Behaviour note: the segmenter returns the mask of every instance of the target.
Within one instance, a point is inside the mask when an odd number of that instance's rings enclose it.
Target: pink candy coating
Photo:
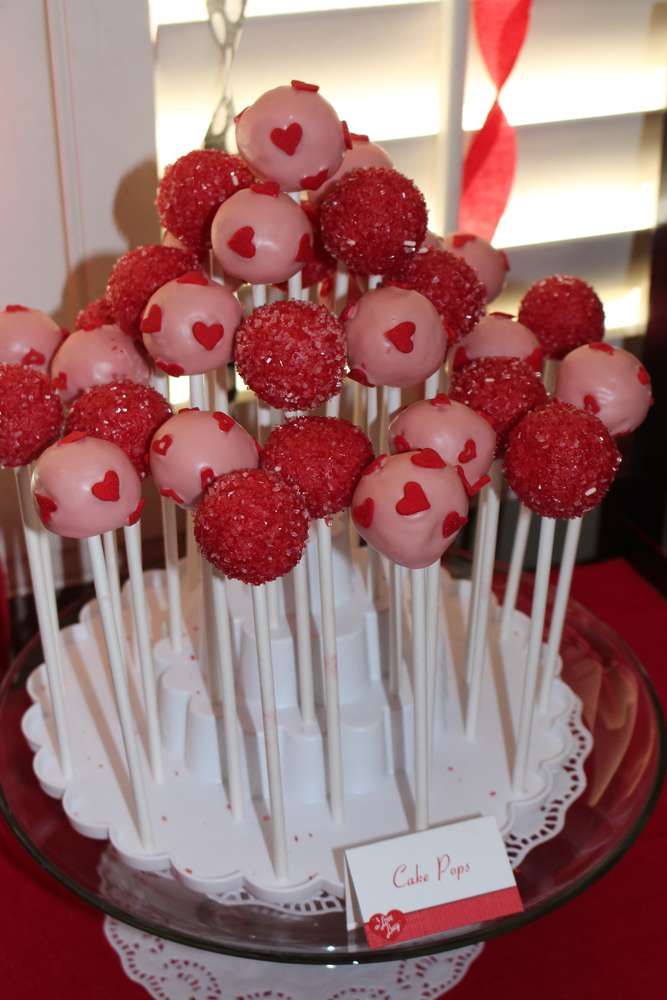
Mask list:
[[[313,234],[311,223],[300,207],[286,194],[264,194],[249,188],[235,194],[220,206],[214,218],[211,231],[211,239],[213,251],[225,274],[256,284],[282,282],[298,272],[312,256]]]
[[[192,272],[165,284],[154,293],[147,303],[140,326],[145,347],[160,368],[174,372],[178,366],[187,375],[204,373],[227,364],[233,359],[234,336],[242,315],[240,303],[229,289],[206,278],[202,272]]]
[[[446,395],[440,394],[433,399],[421,400],[411,404],[398,412],[389,425],[389,441],[392,451],[401,452],[424,448],[433,448],[448,465],[459,466],[470,494],[477,492],[487,481],[486,476],[493,460],[496,446],[496,434],[489,422],[465,404],[450,400]]]
[[[318,190],[309,194],[310,200],[319,203],[334,183],[347,173],[354,169],[366,167],[374,167],[393,168],[393,163],[387,152],[379,145],[366,139],[362,140],[352,137],[352,148],[345,150],[342,163],[338,169]]]
[[[226,473],[237,470],[257,468],[259,461],[259,453],[255,440],[226,413],[191,410],[184,410],[167,420],[155,435],[149,448],[151,473],[160,493],[186,508],[196,507],[205,489],[213,480]]]
[[[650,380],[644,366],[631,353],[604,343],[594,343],[579,347],[567,354],[559,366],[554,395],[556,399],[593,413],[604,423],[612,436],[630,433],[644,421],[652,401]]]
[[[125,381],[130,381],[145,385],[149,384],[151,371],[147,360],[137,347],[136,341],[114,325],[106,325],[90,331],[76,331],[67,338],[54,356],[51,367],[51,375],[64,401],[69,402],[82,392],[94,385]]]
[[[86,538],[135,523],[139,518],[143,504],[139,476],[124,451],[113,443],[74,432],[45,450],[36,462],[32,478],[32,490],[36,508],[45,526],[54,533],[69,538]]]
[[[439,560],[454,540],[456,533],[467,522],[468,500],[460,478],[453,466],[447,466],[434,451],[427,449],[388,456],[380,456],[364,471],[354,493],[352,503],[352,516],[358,531],[370,545],[399,564],[412,569],[424,568]]]
[[[9,306],[0,312],[0,363],[27,365],[46,374],[53,355],[62,342],[64,332],[47,314],[39,310],[15,306]]]
[[[239,151],[253,170],[260,176],[277,182],[283,191],[316,190],[340,168],[345,147],[342,125],[333,107],[315,90],[297,88],[293,86],[281,86],[266,92],[237,118],[236,138]]]
[[[425,379],[436,371],[443,362],[447,346],[447,338],[438,312],[426,297],[415,291],[391,286],[370,291],[361,296],[358,302],[349,308],[345,317],[345,329],[348,347],[348,360],[351,377],[365,384],[399,387],[411,386]]]
[[[535,371],[542,371],[543,352],[539,340],[529,329],[507,314],[492,313],[483,317],[461,342],[450,349],[447,358],[447,365],[450,371],[456,371],[474,359],[488,357],[511,357],[525,360]]]
[[[446,235],[440,238],[441,248],[463,258],[475,271],[486,292],[486,303],[491,302],[499,295],[504,286],[509,268],[509,262],[504,251],[495,249],[490,243],[480,237],[471,234],[455,233]]]

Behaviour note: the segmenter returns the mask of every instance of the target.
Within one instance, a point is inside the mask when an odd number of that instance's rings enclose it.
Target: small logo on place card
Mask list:
[[[406,924],[406,916],[401,910],[394,909],[385,914],[377,913],[372,916],[368,922],[369,928],[373,933],[382,937],[385,941],[390,942],[400,935]]]

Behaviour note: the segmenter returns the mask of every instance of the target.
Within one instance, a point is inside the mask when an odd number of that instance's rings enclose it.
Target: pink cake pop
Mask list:
[[[559,368],[554,394],[555,398],[578,407],[596,415],[605,425],[612,436],[630,433],[642,423],[652,402],[650,377],[644,367],[630,352],[615,348],[604,342],[595,342],[578,348],[566,355]]]
[[[309,196],[312,201],[318,204],[324,197],[335,183],[344,175],[357,168],[372,167],[393,168],[392,160],[386,151],[379,145],[369,140],[368,136],[350,133],[351,147],[347,147],[344,153],[342,162],[339,168],[316,192],[310,192]]]
[[[511,357],[523,360],[536,371],[542,371],[543,351],[539,341],[529,329],[516,321],[510,314],[494,312],[481,318],[471,332],[463,341],[450,349],[447,359],[447,366],[451,371],[456,372],[475,359],[489,357]]]
[[[0,467],[19,468],[34,460],[44,448],[57,438],[61,431],[63,416],[62,403],[49,378],[28,366],[9,365],[0,363]]]
[[[387,287],[366,292],[356,304],[346,309],[343,318],[347,340],[350,377],[366,385],[379,385],[403,388],[423,381],[440,368],[448,345],[442,322],[435,308],[426,297],[415,291],[393,287]]]
[[[157,367],[171,375],[198,374],[226,365],[232,360],[234,336],[242,314],[239,302],[230,290],[210,280],[200,271],[187,273],[165,284],[152,295],[146,306],[140,326],[145,347],[154,360]]]
[[[434,398],[413,403],[398,412],[389,425],[389,443],[392,451],[403,452],[421,448],[430,448],[435,450],[447,464],[457,467],[469,496],[475,495],[489,480],[487,473],[493,460],[496,447],[496,433],[487,419],[464,404],[451,400],[444,394],[439,394]]]
[[[135,523],[140,517],[144,502],[141,496],[141,481],[131,462],[123,450],[111,442],[87,436],[76,430],[45,450],[36,463],[32,479],[33,498],[42,523],[52,532],[65,537],[83,539]]]
[[[504,251],[496,249],[488,242],[480,237],[472,234],[458,233],[448,234],[441,238],[442,244],[441,248],[463,258],[474,270],[485,289],[487,303],[493,301],[503,289],[509,269],[509,261]]]
[[[51,368],[52,377],[65,403],[73,400],[78,394],[95,385],[124,381],[131,381],[146,385],[150,382],[150,366],[133,338],[122,332],[118,326],[106,325],[93,330],[80,330],[67,337],[53,358]]]
[[[364,539],[381,553],[398,563],[411,569],[424,568],[438,561],[452,543],[457,532],[467,522],[468,500],[462,482],[454,467],[447,465],[436,451],[428,448],[399,454],[378,456],[364,471],[355,491],[352,502],[352,514],[355,525]]]
[[[256,468],[259,462],[258,446],[252,437],[226,413],[191,410],[182,410],[164,423],[154,437],[150,446],[150,469],[160,494],[173,500],[182,507],[193,508],[200,502],[203,493],[211,482],[225,473],[235,470]]]
[[[0,363],[27,365],[46,374],[53,355],[61,343],[66,333],[44,312],[19,305],[8,305],[0,313]]]
[[[289,196],[280,192],[277,184],[269,181],[255,184],[233,196],[221,205],[214,218],[211,233],[213,251],[225,274],[256,284],[283,282],[298,272],[313,257],[313,230],[307,216]]]
[[[264,93],[256,102],[236,117],[236,138],[239,151],[250,166],[260,176],[278,183],[282,191],[291,192],[302,190],[315,191],[339,169],[345,148],[345,138],[342,125],[334,109],[318,92],[318,86],[294,80],[290,86],[281,86]]]

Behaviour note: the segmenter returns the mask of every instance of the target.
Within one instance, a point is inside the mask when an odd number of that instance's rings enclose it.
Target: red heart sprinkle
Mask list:
[[[368,466],[366,466],[362,473],[363,476],[367,476],[372,474],[376,471],[380,470],[388,456],[385,454],[381,454],[374,459]]]
[[[67,375],[65,371],[60,371],[56,377],[52,378],[52,384],[54,388],[64,391],[67,389],[68,380]]]
[[[423,489],[419,483],[413,481],[409,481],[404,484],[402,498],[396,502],[395,508],[398,514],[402,516],[409,516],[430,509],[431,505]]]
[[[446,463],[439,454],[438,452],[431,448],[425,448],[412,455],[410,460],[415,466],[427,468],[438,469],[446,467]]]
[[[256,248],[253,240],[255,232],[252,226],[242,226],[228,240],[228,247],[239,256],[245,259],[252,259],[256,253]]]
[[[461,529],[467,522],[467,518],[454,511],[450,511],[443,520],[442,532],[443,536],[447,538],[453,535]]]
[[[91,491],[94,496],[101,501],[110,502],[115,502],[119,500],[120,494],[120,484],[118,474],[113,470],[108,470],[102,480],[93,484]]]
[[[298,80],[292,80],[291,85],[294,89],[303,91],[312,92],[319,92],[319,85],[313,84]]]
[[[477,238],[474,234],[460,233],[455,233],[452,239],[452,246],[457,249],[464,247],[468,243],[473,241]]]
[[[650,385],[650,377],[648,372],[646,368],[642,365],[640,365],[637,370],[637,377],[639,381],[642,385]]]
[[[227,433],[231,431],[235,423],[229,414],[221,411],[214,411],[212,414],[213,419],[217,422],[219,427],[223,432]]]
[[[543,356],[543,349],[537,346],[524,360],[532,369],[538,372],[542,370]]]
[[[503,318],[514,319],[514,315],[510,313],[501,311],[494,311],[488,314],[491,316]]]
[[[373,498],[367,497],[363,502],[352,509],[353,520],[361,527],[367,529],[371,526],[373,518],[375,504]]]
[[[169,434],[164,434],[161,438],[154,440],[151,446],[151,450],[155,453],[162,456],[166,455],[167,452],[173,443],[173,437]]]
[[[600,351],[607,354],[612,355],[616,352],[613,346],[605,342],[599,341],[601,342],[593,342],[588,344],[589,349]]]
[[[349,320],[354,318],[358,310],[357,303],[348,302],[343,309],[340,315],[340,319],[341,323],[345,323]]]
[[[57,505],[51,497],[35,492],[33,495],[38,508],[41,521],[46,525],[50,519],[51,514],[55,513],[58,509]]]
[[[464,447],[458,455],[458,460],[461,464],[465,464],[477,457],[477,453],[475,441],[471,438],[466,440]]]
[[[416,324],[410,321],[404,321],[384,333],[384,337],[400,352],[405,354],[411,353],[414,348],[413,340],[416,330]]]
[[[250,186],[250,190],[261,195],[273,197],[277,197],[280,193],[280,187],[278,183],[273,181],[265,181],[263,182],[255,182]]]
[[[175,279],[177,284],[187,284],[203,286],[208,286],[209,283],[207,278],[202,271],[189,271]]]
[[[142,333],[151,334],[155,334],[160,332],[162,324],[162,308],[158,305],[154,303],[143,317],[140,324],[140,329]]]
[[[367,387],[371,388],[375,387],[368,379],[364,371],[359,368],[352,368],[348,374],[349,378]]]
[[[288,127],[284,128],[277,127],[272,129],[270,136],[271,142],[284,153],[290,156],[293,156],[301,140],[303,133],[302,126],[297,122],[292,122]]]
[[[341,125],[344,143],[346,148],[350,151],[353,147],[352,138],[349,129],[348,125],[346,121],[342,120]]]
[[[176,491],[171,488],[164,487],[160,489],[160,495],[166,498],[171,499],[177,503],[183,503],[183,500]]]
[[[4,312],[11,313],[24,312],[30,311],[29,308],[19,304],[8,304],[5,308]]]
[[[209,484],[216,478],[213,469],[209,467],[206,467],[200,470],[200,477],[201,487],[202,491],[206,490]]]
[[[45,360],[45,355],[32,347],[24,356],[21,361],[21,365],[44,364]]]
[[[398,909],[394,909],[385,914],[379,913],[374,914],[370,919],[368,923],[370,931],[387,941],[391,941],[398,938],[406,926],[407,919],[404,913]]]
[[[318,189],[327,179],[329,175],[329,169],[325,168],[316,174],[302,177],[300,183],[302,189],[304,190],[313,191]]]
[[[445,393],[438,393],[434,398],[429,401],[432,406],[439,407],[443,407],[451,405],[452,401]]]
[[[394,437],[394,447],[397,453],[407,452],[413,450],[412,447],[407,439],[404,435],[398,434]]]
[[[71,432],[62,438],[58,441],[58,445],[64,445],[68,444],[75,443],[86,438],[87,434],[82,431],[76,430]]]
[[[368,135],[355,133],[351,133],[352,140],[358,142],[363,143],[367,143],[370,141]]]
[[[470,360],[464,347],[458,347],[455,353],[453,361],[453,367],[454,371],[458,371],[467,364]]]
[[[490,482],[490,475],[484,475],[478,479],[472,486],[468,481],[463,468],[457,464],[456,469],[468,496],[470,498],[474,497],[486,484]]]
[[[300,239],[295,260],[297,262],[306,264],[313,259],[313,247],[309,233],[304,233]]]
[[[507,255],[503,250],[498,251],[501,255],[505,271],[509,273],[510,267],[509,259]]]
[[[138,522],[141,516],[145,503],[144,498],[141,498],[137,506],[133,512],[128,516],[127,523],[128,526],[132,526]]]
[[[583,399],[584,409],[588,412],[592,414],[596,414],[599,412],[600,408],[599,404],[596,398],[591,394],[586,394]]]
[[[201,321],[193,323],[192,330],[194,338],[208,351],[212,351],[215,347],[224,336],[224,326],[220,323],[207,324]]]
[[[160,370],[173,377],[178,377],[184,375],[184,368],[180,365],[176,363],[170,362],[160,359],[156,359],[155,364]]]

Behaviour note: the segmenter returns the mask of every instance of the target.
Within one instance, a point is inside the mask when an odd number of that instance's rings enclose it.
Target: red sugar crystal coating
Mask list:
[[[181,157],[168,167],[158,189],[156,203],[162,225],[188,247],[198,252],[210,245],[210,231],[213,218],[220,205],[230,196],[253,183],[254,177],[243,158],[217,150],[194,150]]]
[[[109,441],[122,449],[133,464],[140,477],[144,478],[149,473],[148,451],[151,439],[157,430],[171,415],[171,408],[162,395],[150,387],[126,381],[112,384],[98,385],[86,391],[74,401],[66,419],[65,429],[67,433],[79,431],[93,437]]]
[[[364,469],[373,458],[373,451],[369,440],[361,430],[346,420],[331,417],[309,416],[291,420],[273,430],[263,448],[261,466],[277,473],[286,481],[299,489],[306,503],[309,515],[314,519],[334,514],[350,505],[353,492]]]
[[[415,254],[426,234],[427,211],[423,196],[413,182],[396,171],[390,169],[369,167],[352,170],[341,178],[326,195],[321,206],[321,225],[323,241],[327,251],[353,271],[364,274],[384,274],[399,267]]]
[[[498,454],[504,449],[508,433],[527,412],[546,402],[547,396],[542,380],[524,361],[512,358],[481,358],[472,361],[462,369],[454,373],[449,390],[451,399],[464,403],[488,419],[498,436]]]
[[[539,339],[546,353],[552,358],[561,358],[570,351],[587,343],[601,341],[604,335],[604,314],[602,304],[594,290],[580,278],[561,275],[554,275],[537,282],[530,287],[520,305],[518,321],[529,328]]]
[[[106,296],[116,321],[123,331],[131,336],[140,337],[141,316],[149,299],[158,288],[186,273],[198,269],[198,261],[195,254],[180,249],[156,245],[147,245],[130,251],[119,258],[112,269],[107,285]]]
[[[197,509],[195,520],[195,536],[204,557],[228,577],[255,585],[261,585],[286,574],[297,564],[302,556],[307,538],[309,521],[305,503],[298,490],[273,473],[262,470],[243,470],[224,474],[210,486]]]
[[[63,412],[61,400],[50,379],[34,369],[28,367],[0,364],[0,467],[20,467],[36,459],[43,450],[58,438],[62,426]]]
[[[600,503],[610,488],[621,460],[621,456],[605,426],[598,418],[569,404],[552,401],[528,413],[510,433],[505,460],[505,472],[509,484],[523,503],[539,515],[554,518],[578,518]]]
[[[428,298],[441,316],[450,346],[458,341],[472,330],[484,313],[485,303],[485,290],[474,271],[462,258],[443,250],[432,249],[415,255],[385,281],[384,285],[393,285],[416,290]]]
[[[109,303],[103,296],[90,303],[77,313],[74,329],[79,330],[90,330],[97,329],[102,326],[115,324],[114,316]]]
[[[345,361],[345,337],[341,322],[324,307],[300,301],[289,300],[264,306],[254,310],[241,324],[236,334],[235,358],[239,373],[246,383],[261,399],[278,408],[296,410],[315,408],[336,394],[342,385]]]

